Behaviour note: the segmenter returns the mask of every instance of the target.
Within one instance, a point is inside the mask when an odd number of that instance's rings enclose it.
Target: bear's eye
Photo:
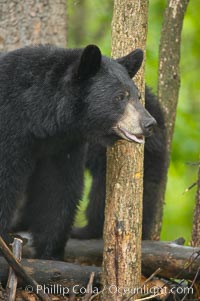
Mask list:
[[[125,92],[120,94],[115,97],[115,101],[122,101],[126,98],[129,98],[130,96],[130,92],[129,91],[125,91]]]
[[[125,95],[124,94],[120,94],[115,97],[115,101],[119,102],[124,100]]]

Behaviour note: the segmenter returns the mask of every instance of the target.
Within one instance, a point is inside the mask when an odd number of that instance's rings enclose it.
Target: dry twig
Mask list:
[[[38,283],[24,270],[22,266],[16,259],[4,241],[0,235],[0,248],[6,260],[11,267],[15,270],[16,274],[22,278],[25,282],[25,283],[30,284],[33,288],[34,292],[44,301],[51,301],[51,298],[46,294],[45,294],[43,290],[37,291]]]
[[[91,297],[92,293],[92,287],[94,279],[95,274],[93,271],[90,276],[89,283],[88,281],[86,293],[83,300],[85,301],[89,301]]]
[[[8,280],[6,288],[7,300],[10,301],[15,301],[17,285],[17,280],[18,282],[17,276],[12,268],[10,266]],[[13,255],[14,255],[17,261],[21,261],[22,247],[22,240],[18,238],[14,238],[14,240],[12,246]]]
[[[158,273],[162,270],[159,268],[147,278],[139,288],[138,290],[143,288],[145,285],[146,284],[154,277],[158,274],[160,274]],[[137,294],[137,292],[134,292],[133,294],[129,296],[129,297],[125,300],[130,301],[131,298]]]

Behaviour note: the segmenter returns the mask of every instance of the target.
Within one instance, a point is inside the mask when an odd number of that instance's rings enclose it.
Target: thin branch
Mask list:
[[[17,276],[12,268],[10,266],[8,280],[6,288],[7,300],[10,301],[15,301],[16,294],[17,284],[18,281]],[[13,241],[12,248],[13,254],[15,257],[17,261],[21,261],[22,247],[22,240],[18,238],[14,238],[14,243]]]
[[[189,290],[193,287],[197,279],[198,275],[199,275],[200,267],[199,267],[193,280],[189,288]],[[185,294],[183,298],[182,297],[181,301],[184,301],[188,294]]]
[[[183,193],[183,194],[189,191],[198,184],[196,183],[198,182],[195,182],[192,184],[187,188],[185,190]]]
[[[90,277],[87,287],[86,293],[83,300],[85,301],[89,301],[91,297],[92,293],[92,285],[94,281],[95,274],[93,271],[90,276]]]
[[[142,298],[137,299],[134,301],[138,301],[149,300],[155,298],[157,298],[161,296],[160,292],[159,294],[154,294],[150,296]]]
[[[176,274],[174,278],[178,278],[176,279],[180,278],[180,277],[184,271],[189,270],[189,269],[195,261],[199,258],[200,254],[200,251],[196,252],[195,250],[194,252],[191,256],[186,263],[184,268],[177,274]],[[198,254],[193,258],[192,260],[192,256],[195,254]],[[195,275],[196,277],[196,274]]]
[[[43,290],[37,290],[38,286],[38,283],[29,275],[27,273],[23,268],[21,264],[19,263],[18,262],[8,247],[5,243],[1,236],[0,237],[0,248],[6,260],[11,267],[15,270],[16,274],[22,278],[26,283],[31,285],[32,286],[35,293],[44,301],[51,301],[51,298],[46,294],[45,294]]]
[[[99,291],[99,292],[92,296],[91,295],[90,301],[92,301],[93,300],[101,294],[103,293],[103,291]]]
[[[149,276],[143,283],[139,288],[140,289],[142,289],[145,285],[146,283],[147,285],[147,281],[148,282],[154,277],[158,274],[160,273],[161,269],[162,268],[159,268]],[[133,294],[129,296],[126,300],[128,301],[134,296],[138,293],[136,292],[133,293]]]
[[[194,212],[193,223],[192,238],[191,245],[196,247],[199,246],[200,246],[200,164],[199,166],[198,173],[197,188],[196,197],[195,208]]]

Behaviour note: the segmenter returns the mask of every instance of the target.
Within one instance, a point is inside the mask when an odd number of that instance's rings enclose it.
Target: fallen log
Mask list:
[[[71,262],[75,262],[77,264],[57,261],[30,259],[23,259],[21,262],[24,268],[37,282],[46,284],[57,283],[67,287],[71,287],[75,285],[86,287],[89,279],[92,272],[95,272],[94,285],[99,287],[100,283],[100,278],[101,268],[93,266],[80,266],[80,264],[94,264],[94,262],[100,265],[102,258],[102,252],[103,244],[102,240],[93,240],[83,241],[72,239],[70,239],[65,250],[65,258]],[[142,271],[145,276],[151,275],[155,270],[160,269],[158,276],[167,278],[194,279],[200,265],[200,248],[196,248],[179,245],[175,242],[147,241],[143,241],[142,246]],[[5,282],[8,276],[8,266],[4,258],[0,257],[0,281]]]
[[[159,267],[162,269],[158,275],[167,278],[187,279],[193,280],[199,268],[200,262],[200,248],[195,248],[187,246],[177,245],[175,242],[167,243],[160,241],[144,241],[142,244],[142,270],[144,275],[149,275]]]
[[[195,276],[198,269],[200,265],[200,248],[196,248],[187,246],[183,246],[184,240],[180,239],[171,242],[157,241],[142,241],[142,274],[148,277],[156,270],[160,268],[159,276],[167,278],[179,278],[188,279],[192,280]],[[82,264],[95,264],[100,267],[102,260],[103,240],[86,240],[82,241],[74,239],[70,239],[66,247],[65,252],[65,260]]]
[[[77,285],[81,287],[87,287],[90,276],[92,272],[95,272],[95,276],[94,285],[96,286],[100,286],[100,274],[101,270],[99,267],[85,266],[81,266],[76,264],[63,262],[59,261],[46,260],[30,259],[22,259],[21,264],[26,272],[39,283],[49,285],[55,284],[59,284],[67,288],[71,288],[72,286]],[[4,258],[0,256],[0,282],[5,283],[8,277],[9,266]],[[31,286],[28,286],[27,290],[32,290]],[[21,286],[23,281],[19,281]]]

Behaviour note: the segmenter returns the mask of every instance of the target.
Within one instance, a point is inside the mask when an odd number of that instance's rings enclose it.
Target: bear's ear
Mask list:
[[[124,66],[127,70],[131,78],[133,78],[140,68],[142,64],[143,60],[143,52],[141,49],[137,49],[127,55],[121,58],[117,59],[117,62]]]
[[[81,79],[87,79],[93,76],[97,73],[100,68],[101,62],[101,52],[99,48],[97,46],[93,45],[88,45],[83,51],[81,56],[78,68],[78,78]]]

